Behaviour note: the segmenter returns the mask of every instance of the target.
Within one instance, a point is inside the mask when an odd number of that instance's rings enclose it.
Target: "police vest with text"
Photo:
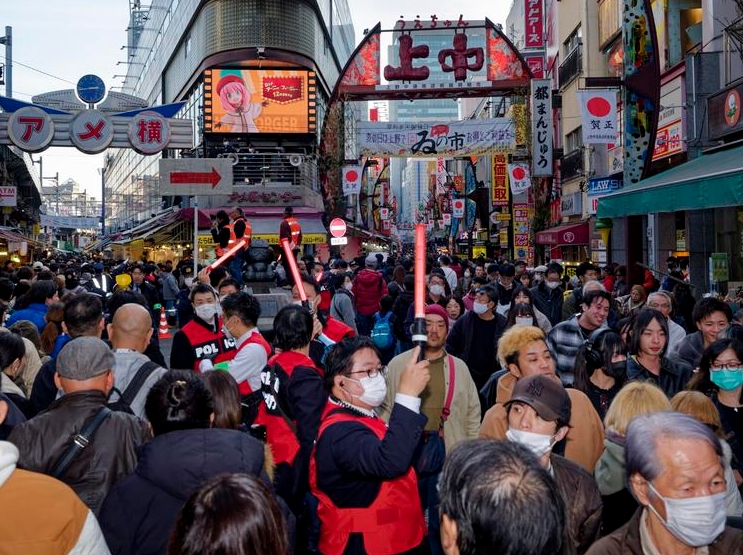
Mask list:
[[[187,324],[181,330],[187,338],[193,351],[194,359],[194,371],[198,372],[200,360],[210,359],[213,364],[232,360],[236,353],[236,345],[234,339],[228,338],[220,331],[214,332],[206,328],[196,321],[192,321]],[[218,325],[217,329],[221,331],[222,321],[221,316],[218,320]]]

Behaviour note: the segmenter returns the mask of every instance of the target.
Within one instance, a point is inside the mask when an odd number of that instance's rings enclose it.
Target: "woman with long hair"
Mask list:
[[[621,337],[610,330],[600,331],[595,339],[587,341],[579,350],[575,359],[573,387],[583,392],[588,396],[599,415],[603,420],[611,403],[625,382],[626,370],[626,351]]]
[[[512,326],[510,314],[515,305],[525,303],[532,305],[535,319],[535,323],[530,325],[534,325],[541,328],[546,334],[550,332],[552,328],[552,325],[547,317],[534,306],[533,299],[533,295],[530,289],[521,285],[519,285],[514,288],[512,295],[510,305],[505,314],[509,321]]]

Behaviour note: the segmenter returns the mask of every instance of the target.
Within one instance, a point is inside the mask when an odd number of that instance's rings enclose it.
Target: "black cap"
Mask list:
[[[571,415],[571,401],[563,385],[556,378],[540,374],[519,379],[514,387],[511,399],[505,404],[506,408],[512,403],[518,401],[526,404],[532,407],[543,420],[552,421],[560,420],[564,422],[569,422]]]

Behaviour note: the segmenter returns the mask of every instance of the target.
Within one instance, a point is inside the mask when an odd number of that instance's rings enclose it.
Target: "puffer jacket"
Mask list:
[[[381,273],[365,268],[359,272],[353,282],[353,290],[355,297],[357,314],[365,316],[370,316],[380,310],[380,302],[381,297],[388,294],[388,290],[387,285]]]
[[[128,413],[114,411],[103,421],[89,445],[74,460],[60,479],[71,487],[91,510],[97,515],[109,490],[117,480],[133,471],[137,461],[136,450],[151,438],[149,428],[144,421]],[[62,457],[72,440],[98,412],[106,402],[106,395],[100,390],[66,394],[50,405],[49,409],[24,423],[17,425],[7,439],[17,446],[20,452],[19,467],[41,473],[50,474],[58,459]]]
[[[569,548],[565,552],[573,552],[582,555],[598,537],[601,523],[602,501],[594,479],[591,475],[578,465],[558,455],[552,454],[550,459],[554,479],[565,501],[567,512],[567,537]]]
[[[112,554],[128,555],[165,554],[170,533],[181,509],[191,494],[212,477],[225,473],[243,473],[269,480],[264,469],[264,447],[259,441],[238,430],[220,429],[191,429],[170,432],[156,437],[142,449],[140,460],[133,473],[119,481],[107,496],[100,514],[99,521]]]

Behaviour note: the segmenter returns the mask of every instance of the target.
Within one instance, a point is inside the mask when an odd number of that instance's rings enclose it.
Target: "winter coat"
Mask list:
[[[549,320],[552,326],[557,325],[562,319],[562,315],[564,292],[563,288],[559,287],[552,289],[548,288],[544,283],[540,283],[536,286],[531,288],[532,300],[534,307],[543,313]]]
[[[225,473],[243,473],[269,480],[264,469],[264,447],[259,441],[238,430],[218,429],[189,429],[166,433],[156,437],[142,449],[140,459],[133,473],[118,482],[106,498],[99,517],[99,521],[112,555],[164,555],[168,539],[181,509],[190,496],[212,477]]]
[[[405,322],[410,306],[412,306],[414,299],[414,292],[405,290],[401,290],[393,304],[392,311],[395,315],[395,324],[393,328],[393,333],[398,341],[411,341],[411,336],[410,329],[405,327]]]
[[[337,290],[332,298],[330,306],[330,315],[334,318],[344,323],[348,326],[353,329],[354,333],[357,334],[356,317],[354,305],[354,298],[352,294],[345,290]]]
[[[365,268],[359,272],[353,282],[353,290],[355,297],[357,314],[364,316],[370,316],[380,310],[380,298],[388,294],[388,287],[381,273]]]
[[[41,334],[46,324],[47,305],[42,303],[30,303],[27,308],[14,311],[5,322],[5,327],[10,328],[16,321],[27,320],[33,323],[37,327],[39,334]]]
[[[554,479],[565,501],[567,512],[567,530],[568,540],[577,554],[582,555],[597,538],[600,530],[602,509],[602,501],[594,479],[591,475],[578,465],[558,455],[552,454],[550,460]]]

